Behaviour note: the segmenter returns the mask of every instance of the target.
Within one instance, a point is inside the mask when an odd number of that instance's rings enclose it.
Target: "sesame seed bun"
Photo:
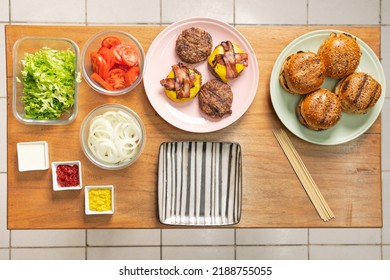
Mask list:
[[[314,130],[318,131],[322,130],[326,130],[332,127],[340,120],[341,116],[341,106],[340,102],[338,98],[335,94],[328,90],[323,88],[317,90],[302,97],[297,106],[297,110],[296,110],[299,121],[308,128]]]
[[[360,72],[356,72],[339,81],[335,88],[335,92],[338,96],[341,102],[342,109],[344,112],[356,114],[366,114],[376,103],[379,99],[381,95],[382,91],[382,87],[373,77],[366,73]]]
[[[283,64],[280,72],[279,79],[281,85],[288,93],[295,94],[306,94],[320,88],[326,77],[325,72],[325,65],[317,54],[313,52],[308,52],[301,51],[287,57]]]
[[[326,75],[333,78],[343,78],[352,73],[356,70],[360,62],[361,55],[361,51],[360,47],[355,38],[348,34],[344,33],[335,33],[333,32],[321,45],[318,51],[318,55],[320,56],[324,63],[326,68]]]

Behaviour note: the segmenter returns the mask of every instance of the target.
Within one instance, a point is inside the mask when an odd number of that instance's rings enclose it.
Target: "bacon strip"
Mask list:
[[[173,78],[165,78],[167,79],[162,79],[160,82],[160,84],[166,88],[168,90],[174,90],[175,88],[175,79]]]
[[[241,53],[237,54],[236,52],[235,56],[235,59],[236,63],[243,64],[246,68],[248,65],[248,54],[246,53]]]
[[[224,54],[217,54],[214,59],[212,63],[213,68],[214,67],[218,64],[220,64],[225,65],[226,69],[226,75],[227,79],[236,78],[238,75],[236,68],[236,63],[242,64],[247,67],[248,65],[248,54],[246,53],[235,53],[233,44],[229,41],[224,41],[220,43],[224,50]]]
[[[190,90],[194,85],[196,78],[194,70],[191,72],[189,67],[181,63],[179,63],[172,66],[172,69],[174,73],[175,78],[170,78],[162,79],[159,83],[163,86],[168,90],[176,90],[176,96],[178,99],[190,97]]]
[[[231,78],[236,78],[238,75],[236,69],[236,63],[235,59],[234,50],[232,43],[229,41],[225,41],[227,42],[222,42],[221,44],[224,49],[224,53],[223,58],[224,64],[226,68],[226,77],[230,79]]]

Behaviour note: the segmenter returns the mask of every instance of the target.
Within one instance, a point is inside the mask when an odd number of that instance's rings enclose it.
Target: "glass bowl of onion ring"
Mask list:
[[[116,170],[126,168],[137,160],[142,152],[145,142],[145,128],[139,116],[134,111],[127,107],[119,104],[106,104],[97,107],[90,112],[83,121],[80,134],[82,149],[87,158],[95,165],[103,169]]]

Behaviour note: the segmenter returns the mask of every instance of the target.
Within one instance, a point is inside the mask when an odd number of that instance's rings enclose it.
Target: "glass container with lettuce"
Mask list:
[[[14,66],[16,82],[14,85],[14,113],[19,120],[28,124],[64,124],[73,120],[77,113],[77,100],[78,84],[81,80],[81,76],[78,70],[78,48],[72,41],[64,39],[45,39],[25,38],[21,42],[17,42],[14,48],[18,61],[14,61]]]

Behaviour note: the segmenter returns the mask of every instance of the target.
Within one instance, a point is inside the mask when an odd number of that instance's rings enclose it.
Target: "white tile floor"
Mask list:
[[[96,24],[132,25],[137,24],[168,24],[183,18],[195,16],[207,16],[219,19],[232,24],[288,25],[295,24],[325,24],[380,25],[382,29],[382,61],[388,82],[390,78],[390,0],[327,0],[220,0],[216,1],[202,0],[192,1],[170,0],[82,0],[0,0],[0,250],[0,259],[390,259],[390,125],[390,94],[388,90],[382,116],[383,139],[382,144],[383,212],[383,229],[231,229],[141,230],[6,230],[6,197],[7,191],[6,140],[5,40],[4,24],[73,24],[77,25]]]

